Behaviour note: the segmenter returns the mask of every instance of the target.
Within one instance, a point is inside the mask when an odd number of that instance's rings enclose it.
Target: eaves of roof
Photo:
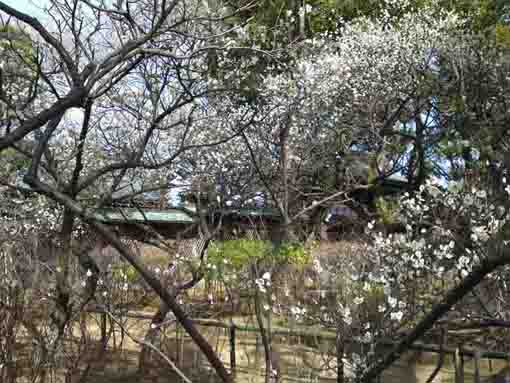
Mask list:
[[[184,211],[179,209],[166,209],[162,210],[152,209],[122,208],[106,208],[96,211],[96,216],[99,221],[110,223],[142,223],[146,222],[155,223],[175,223],[190,224],[196,222],[195,218]]]
[[[142,223],[146,222],[155,223],[169,223],[190,224],[198,222],[198,215],[192,211],[187,209],[149,209],[127,208],[104,208],[96,211],[96,218],[100,221],[107,223]],[[223,209],[215,212],[215,214],[231,215],[235,216],[257,218],[257,217],[279,219],[279,214],[275,211],[271,209]]]

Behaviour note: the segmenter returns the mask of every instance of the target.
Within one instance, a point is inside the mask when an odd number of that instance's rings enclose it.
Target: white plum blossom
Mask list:
[[[316,272],[320,275],[323,271],[323,268],[319,259],[314,259],[313,262],[313,267]]]
[[[342,315],[342,319],[347,325],[351,325],[352,323],[351,309],[347,306],[344,306],[340,305],[340,314]]]
[[[353,303],[356,305],[360,305],[364,302],[364,298],[362,297],[356,297],[355,299],[354,297]]]
[[[306,308],[302,308],[297,306],[294,306],[290,308],[290,312],[294,317],[297,320],[301,320],[304,315],[305,315],[307,311]]]
[[[255,281],[256,286],[259,291],[263,293],[264,293],[267,291],[266,286],[267,281],[261,278],[257,278]]]

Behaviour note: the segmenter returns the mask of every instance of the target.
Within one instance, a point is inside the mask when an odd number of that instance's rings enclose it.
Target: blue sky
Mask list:
[[[19,11],[26,13],[31,16],[42,18],[45,16],[44,11],[41,9],[47,4],[47,0],[3,0],[3,2]]]

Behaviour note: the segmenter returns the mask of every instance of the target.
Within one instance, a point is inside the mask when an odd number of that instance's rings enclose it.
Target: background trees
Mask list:
[[[3,125],[0,148],[2,155],[11,147],[29,158],[30,164],[24,179],[33,191],[59,203],[63,207],[59,224],[59,259],[56,271],[55,325],[59,334],[66,330],[75,310],[79,310],[94,295],[94,291],[80,303],[75,302],[70,279],[70,261],[75,254],[87,273],[98,274],[100,269],[72,245],[72,237],[80,222],[94,222],[107,237],[115,240],[121,252],[128,256],[174,308],[212,358],[213,364],[226,382],[230,377],[207,343],[196,330],[176,302],[174,293],[168,292],[147,270],[107,227],[98,223],[88,209],[98,207],[111,200],[114,193],[136,180],[142,183],[142,190],[166,188],[172,177],[170,165],[184,150],[227,140],[229,136],[217,133],[212,139],[201,132],[215,112],[207,107],[207,93],[234,91],[209,86],[207,79],[207,50],[225,48],[222,38],[223,20],[232,14],[222,14],[220,6],[210,8],[187,2],[119,3],[113,6],[102,2],[54,2],[48,4],[51,23],[44,27],[39,20],[1,3],[0,9],[8,18],[6,28],[13,24],[20,29],[30,31],[38,48],[23,69],[35,78],[34,83],[40,87],[29,99],[30,107],[8,103],[5,97],[2,104],[9,118]],[[10,40],[13,52],[23,59],[24,47]],[[236,123],[241,126],[244,115],[239,115]]]
[[[282,221],[268,254],[306,243],[330,213],[329,207],[349,205],[372,227],[379,227],[372,219],[384,221],[374,205],[366,207],[355,195],[359,190],[373,190],[381,181],[397,175],[408,191],[391,214],[402,230],[400,237],[386,237],[379,233],[361,258],[330,264],[327,277],[321,276],[321,259],[315,259],[316,277],[327,286],[332,313],[314,312],[310,319],[335,328],[339,335],[337,345],[338,366],[342,365],[345,338],[362,336],[374,350],[383,337],[395,336],[403,325],[410,329],[396,349],[383,357],[374,353],[348,356],[354,364],[367,369],[359,377],[369,382],[430,328],[488,274],[507,264],[508,208],[508,63],[506,59],[506,8],[499,2],[441,4],[434,2],[361,2],[356,6],[328,2],[252,4],[153,1],[148,2],[49,1],[49,20],[46,24],[1,2],[2,30],[0,85],[0,150],[2,194],[1,206],[7,242],[19,247],[24,233],[55,238],[57,261],[49,275],[52,280],[51,316],[46,318],[54,344],[71,328],[70,324],[88,302],[97,296],[102,269],[76,240],[86,228],[114,246],[161,299],[202,350],[222,380],[231,381],[230,375],[178,301],[179,293],[203,279],[206,260],[205,246],[187,283],[165,285],[110,228],[98,221],[95,209],[148,192],[188,184],[200,211],[243,206],[273,208]],[[438,306],[433,299],[412,293],[418,281],[431,284],[444,299]],[[270,280],[274,265],[255,264],[250,278],[263,284]],[[375,291],[384,302],[376,314],[363,309]],[[77,295],[73,261],[80,265],[84,286]],[[303,319],[305,311],[289,306],[285,309]],[[203,226],[207,244],[216,233]],[[451,282],[438,287],[437,274]],[[1,293],[12,302],[11,287]],[[348,275],[338,271],[338,263],[350,271]],[[19,271],[12,267],[10,274],[15,281]],[[12,251],[3,253],[12,264]],[[160,237],[151,240],[164,248]],[[46,348],[45,357],[57,349]]]

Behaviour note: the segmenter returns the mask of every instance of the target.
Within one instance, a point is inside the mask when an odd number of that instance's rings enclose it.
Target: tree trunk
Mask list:
[[[53,318],[58,329],[59,334],[63,333],[71,315],[70,312],[69,302],[70,298],[69,273],[69,262],[71,251],[71,243],[74,220],[75,217],[73,212],[66,208],[65,207],[62,227],[60,231],[60,237],[61,245],[58,249],[57,258],[56,287],[57,295],[56,300],[57,304],[56,306],[58,311],[54,313]]]
[[[39,193],[43,194],[60,203],[78,215],[119,252],[122,257],[133,267],[150,287],[159,295],[163,302],[168,305],[181,325],[204,354],[219,377],[223,382],[228,383],[232,382],[231,376],[207,340],[199,331],[181,307],[176,301],[175,298],[146,267],[127,246],[123,244],[119,238],[106,225],[99,222],[94,217],[90,215],[75,201],[68,196],[54,189],[50,186],[30,176],[25,176],[24,181],[32,187]]]

